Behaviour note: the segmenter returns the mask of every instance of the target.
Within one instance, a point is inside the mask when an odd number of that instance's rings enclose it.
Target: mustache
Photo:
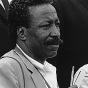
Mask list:
[[[47,38],[47,40],[45,42],[46,45],[56,45],[64,43],[63,42],[62,38],[61,40],[60,37],[53,36],[52,38]]]

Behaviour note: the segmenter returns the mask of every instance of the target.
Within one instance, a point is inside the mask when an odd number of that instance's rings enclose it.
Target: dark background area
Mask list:
[[[51,64],[53,61],[53,64],[57,67],[58,83],[60,87],[61,88],[68,88],[70,85],[71,74],[72,66],[75,66],[75,72],[82,66],[85,64],[88,64],[88,0],[56,0],[59,2],[55,4],[55,7],[57,11],[59,19],[60,19],[61,25],[60,23],[61,35],[61,39],[63,39],[63,41],[64,41],[62,45],[60,45],[60,47],[58,51],[58,55],[54,58],[53,57]]]
[[[7,29],[7,20],[5,20],[0,14],[0,56],[1,56],[13,48],[14,48],[14,45],[8,34]],[[1,10],[0,9],[0,11],[1,11]]]
[[[10,38],[8,34],[7,27],[8,23],[7,22],[7,16],[6,12],[7,14],[7,9],[9,4],[8,0],[4,0],[2,1],[4,8],[5,6],[5,10],[0,3],[0,56],[1,56],[10,50],[14,48],[14,44]]]

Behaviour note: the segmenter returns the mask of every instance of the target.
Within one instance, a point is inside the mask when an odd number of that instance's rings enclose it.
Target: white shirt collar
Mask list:
[[[12,0],[8,0],[9,4]]]
[[[19,48],[26,58],[28,58],[31,63],[39,69],[43,70],[44,66],[44,65],[35,60],[30,57],[20,48],[18,44],[15,45]]]
[[[2,6],[5,10],[4,4],[3,6],[2,0],[0,0],[1,7]]]
[[[30,62],[37,68],[38,68],[39,71],[45,79],[49,84],[51,87],[52,88],[57,88],[57,84],[56,73],[56,67],[46,61],[45,60],[44,65],[35,60],[30,57],[25,53],[24,52],[17,44],[16,45],[21,51],[25,56],[28,60],[29,59]]]
[[[35,60],[30,57],[20,48],[18,44],[15,45],[19,48],[26,58],[28,58],[31,63],[40,70],[44,71],[46,74],[46,71],[50,72],[48,71],[52,72],[50,71],[56,71],[56,67],[52,65],[46,61],[45,60],[44,65]]]
[[[0,3],[5,10],[5,8],[3,4],[2,0],[0,0]],[[10,4],[12,0],[8,0],[8,1]]]

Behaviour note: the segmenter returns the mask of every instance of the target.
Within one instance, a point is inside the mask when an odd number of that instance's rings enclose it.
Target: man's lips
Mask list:
[[[59,45],[48,45],[47,47],[48,49],[53,51],[57,51],[59,47]]]

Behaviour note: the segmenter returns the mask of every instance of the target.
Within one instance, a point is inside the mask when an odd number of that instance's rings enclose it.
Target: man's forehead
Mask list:
[[[41,5],[36,8],[36,10],[40,11],[42,13],[47,13],[47,11],[51,12],[52,13],[56,13],[56,11],[54,7],[50,4],[43,4],[45,5]]]
[[[50,18],[57,17],[57,14],[55,8],[50,4],[46,4],[37,6],[31,8],[31,12],[34,16],[35,17],[39,17],[37,16],[42,17],[49,17]]]

